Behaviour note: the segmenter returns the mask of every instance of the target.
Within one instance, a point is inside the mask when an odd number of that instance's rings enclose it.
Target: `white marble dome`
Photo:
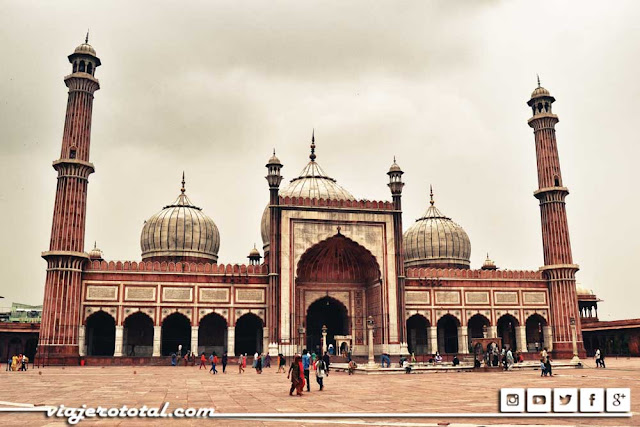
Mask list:
[[[403,244],[406,267],[462,268],[469,269],[470,265],[470,259],[471,247],[469,237],[462,227],[443,214],[436,208],[432,197],[429,207],[423,216],[418,219],[403,235]]]
[[[183,182],[183,187],[179,196],[172,204],[166,206],[159,212],[154,215],[145,222],[140,239],[143,261],[158,261],[217,262],[220,239],[219,231],[213,220],[202,212],[201,208],[194,206],[186,195]]]

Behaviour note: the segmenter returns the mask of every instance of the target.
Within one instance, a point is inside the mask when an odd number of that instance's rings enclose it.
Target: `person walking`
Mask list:
[[[279,372],[285,373],[285,369],[286,361],[284,355],[281,353],[279,353],[278,356],[278,362],[277,360],[278,365],[278,369],[277,373],[281,373]]]
[[[262,359],[259,354],[257,360],[256,358],[255,369],[257,374],[261,374],[262,372]]]
[[[330,368],[330,357],[327,351],[326,353],[326,350],[322,358],[323,362],[324,360],[326,371],[326,375],[328,376],[329,374]]]
[[[238,357],[238,362],[239,374],[242,374],[244,371],[244,362],[245,358],[243,354],[240,354],[239,359]]]
[[[244,356],[242,361],[243,373],[245,369],[246,369],[248,356],[247,357],[247,353],[244,353]]]
[[[289,395],[292,396],[295,389],[297,396],[302,396],[302,393],[305,379],[303,374],[301,358],[299,354],[297,354],[292,362],[288,373],[287,378],[291,380],[291,385]]]
[[[325,363],[322,358],[320,358],[315,362],[314,369],[315,367],[316,377],[317,382],[319,385],[319,390],[322,391],[324,386],[323,381],[326,374],[326,368]]]
[[[12,359],[11,356],[8,356],[6,371],[10,371],[11,363]]]
[[[553,376],[552,371],[551,360],[546,347],[544,347],[542,352],[541,354],[544,361],[545,369],[546,376]]]
[[[218,373],[216,366],[218,362],[218,358],[215,352],[213,352],[212,355],[212,363],[211,368],[209,372],[212,372],[214,375]]]
[[[223,374],[226,374],[226,368],[228,361],[228,357],[227,352],[224,352],[221,362],[222,362],[222,370]]]
[[[269,353],[268,352],[265,356],[265,362],[264,367],[266,368],[270,368],[271,366],[271,357]]]
[[[257,362],[258,356],[259,358],[259,354],[256,352],[254,355],[252,363],[252,367],[255,369]]]
[[[204,352],[202,352],[200,359],[200,363],[199,370],[203,368],[204,367],[206,371],[206,357]]]
[[[510,348],[508,348],[506,354],[506,368],[507,370],[511,370],[513,369],[514,361],[514,357],[512,352]]]
[[[305,349],[303,352],[304,353],[302,357],[302,363],[304,372],[304,376],[306,381],[307,387],[307,391],[310,392],[309,376],[310,370],[311,361],[311,357],[308,350]]]

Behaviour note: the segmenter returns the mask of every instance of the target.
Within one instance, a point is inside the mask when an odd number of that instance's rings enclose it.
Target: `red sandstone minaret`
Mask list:
[[[94,92],[99,89],[99,81],[94,77],[95,69],[102,64],[92,46],[88,44],[88,37],[68,58],[72,66],[72,73],[66,76],[64,81],[69,90],[60,158],[53,162],[53,168],[58,172],[57,186],[49,251],[42,254],[47,263],[47,270],[44,301],[37,354],[38,363],[77,363],[79,353],[78,338],[80,320],[81,282],[82,267],[89,256],[84,252],[85,222],[88,176],[95,171],[93,164],[89,162],[91,123]]]
[[[539,189],[533,193],[540,203],[544,259],[544,264],[542,268],[549,285],[553,341],[552,346],[555,357],[573,357],[573,334],[575,330],[578,351],[580,355],[584,354],[575,282],[575,275],[579,267],[573,263],[565,205],[565,198],[570,192],[563,186],[555,132],[555,125],[559,119],[552,112],[552,104],[556,99],[545,89],[541,86],[538,78],[538,86],[533,92],[528,104],[532,109],[533,115],[528,121],[529,126],[534,129]]]

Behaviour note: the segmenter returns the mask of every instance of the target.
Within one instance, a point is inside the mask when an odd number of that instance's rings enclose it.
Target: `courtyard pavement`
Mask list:
[[[26,405],[47,405],[121,407],[162,406],[164,402],[170,402],[170,410],[177,407],[214,408],[221,413],[277,412],[282,413],[313,412],[332,413],[377,412],[492,413],[499,412],[499,388],[507,387],[630,387],[632,394],[632,418],[598,419],[557,418],[489,419],[450,418],[416,419],[401,418],[387,419],[243,420],[108,418],[82,421],[79,425],[149,426],[153,425],[288,426],[427,426],[443,425],[460,426],[485,425],[587,425],[591,426],[640,425],[640,359],[621,359],[607,358],[607,369],[594,369],[592,360],[587,360],[585,369],[557,369],[554,377],[540,378],[540,371],[486,372],[451,372],[414,375],[354,375],[334,371],[325,381],[325,390],[320,393],[314,377],[311,382],[312,391],[302,397],[288,396],[289,384],[285,374],[277,374],[275,368],[266,369],[259,376],[250,367],[240,376],[236,365],[229,365],[226,374],[213,375],[197,367],[52,367],[31,369],[26,372],[0,372],[0,407],[22,408]],[[0,425],[47,426],[67,425],[64,418],[47,418],[41,413],[0,413]]]

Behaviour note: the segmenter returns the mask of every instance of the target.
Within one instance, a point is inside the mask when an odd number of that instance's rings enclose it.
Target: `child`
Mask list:
[[[356,361],[351,360],[348,364],[348,374],[351,375],[354,373],[355,369],[357,366],[355,362]]]

